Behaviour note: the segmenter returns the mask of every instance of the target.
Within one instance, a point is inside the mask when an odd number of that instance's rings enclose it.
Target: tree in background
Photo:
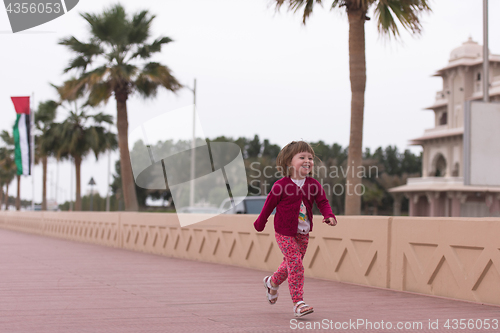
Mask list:
[[[36,144],[35,151],[36,159],[41,160],[43,172],[42,177],[43,186],[42,187],[42,202],[41,207],[42,211],[47,210],[47,160],[49,156],[57,156],[61,141],[56,137],[55,130],[56,125],[54,121],[56,117],[56,111],[59,104],[54,101],[51,100],[39,103],[38,109],[35,113],[35,127],[39,133],[35,139]]]
[[[104,113],[90,114],[88,105],[78,105],[83,95],[83,86],[78,90],[72,89],[77,80],[66,81],[61,87],[56,87],[59,93],[63,105],[69,108],[69,114],[65,120],[54,127],[55,134],[60,142],[57,158],[71,156],[74,160],[76,175],[76,190],[75,211],[81,210],[81,164],[84,157],[93,151],[97,160],[100,154],[110,149],[112,150],[116,149],[117,145],[116,135],[101,125],[104,123],[113,124],[113,117]]]
[[[275,161],[278,154],[281,149],[278,145],[273,144],[267,139],[261,142],[259,136],[256,134],[252,140],[242,137],[235,140],[231,138],[223,136],[218,137],[209,141],[214,142],[229,142],[234,143],[240,147],[244,161],[247,176],[248,192],[251,195],[267,195],[271,185],[277,180],[279,179],[276,175],[277,171],[275,167]]]
[[[138,206],[128,147],[128,129],[127,100],[135,91],[145,98],[150,98],[155,96],[160,86],[174,92],[181,88],[181,84],[175,78],[168,67],[157,62],[147,62],[139,66],[140,60],[147,60],[155,54],[160,52],[163,45],[172,42],[169,37],[160,37],[149,43],[151,24],[155,16],[145,11],[138,12],[129,18],[122,5],[117,4],[99,14],[85,13],[81,15],[89,25],[91,36],[88,42],[82,42],[74,37],[69,37],[61,40],[59,44],[66,46],[76,53],[77,57],[71,61],[65,72],[76,70],[79,74],[74,86],[75,92],[83,87],[88,94],[88,104],[95,106],[103,102],[106,103],[113,94],[117,103],[117,122],[118,138],[122,176],[122,190],[126,210],[133,211],[138,210]]]
[[[5,207],[5,210],[8,210],[9,202],[9,186],[12,181],[16,175],[17,169],[15,162],[14,155],[14,139],[7,131],[3,130],[0,136],[5,145],[4,147],[0,147],[0,185],[2,189],[5,184],[6,188],[3,198],[3,203]]]
[[[399,215],[407,202],[402,197],[398,198],[387,190],[393,187],[405,184],[409,176],[420,176],[421,164],[421,156],[414,155],[410,150],[406,150],[401,154],[395,146],[389,146],[385,148],[378,147],[372,155],[370,148],[365,149],[363,165],[368,171],[363,179],[364,192],[362,198],[363,214],[370,214]],[[272,185],[280,178],[277,174],[275,160],[281,148],[265,138],[262,142],[257,135],[252,139],[241,137],[237,139],[223,136],[207,140],[209,144],[213,142],[229,142],[238,144],[242,150],[246,170],[248,190],[249,195],[267,195]],[[315,163],[315,177],[323,186],[335,214],[342,215],[344,210],[346,174],[348,148],[335,143],[330,144],[320,141],[311,143],[318,157]],[[141,211],[171,211],[174,207],[170,190],[147,190],[136,186],[137,195]],[[113,176],[111,204],[112,210],[123,210],[123,198],[121,190],[121,165],[118,160],[115,165],[115,172]],[[157,142],[154,147],[154,151],[173,152],[179,150],[189,149],[190,145],[189,141],[181,141],[175,142],[169,140],[164,142]],[[161,199],[168,202],[168,207],[148,207],[145,202],[148,197],[156,200]],[[131,152],[131,156],[144,149],[142,142],[136,142]],[[218,207],[221,201],[217,193],[213,193],[213,200],[209,203]],[[95,210],[99,209],[98,200],[96,196]],[[70,203],[66,203],[61,209],[67,209]],[[83,199],[85,208],[89,199]],[[104,204],[101,209],[104,210]]]
[[[8,191],[9,193],[9,186],[13,179],[17,176],[17,195],[15,204],[16,206],[16,210],[20,210],[20,175],[17,175],[17,168],[15,162],[14,151],[15,149],[14,138],[4,129],[0,135],[0,137],[6,146],[0,148],[0,183],[5,184],[6,188],[4,199],[5,210],[8,210],[9,200]]]
[[[118,210],[123,210],[123,201],[124,203],[122,186],[121,165],[120,161],[116,161],[115,166],[115,174],[113,174],[113,182],[110,184],[111,190],[116,199],[118,203]],[[148,195],[148,191],[134,184],[138,201],[140,210],[145,209],[146,205],[146,200]]]
[[[382,203],[383,198],[384,194],[383,190],[377,186],[377,184],[370,182],[364,182],[364,186],[365,190],[362,196],[363,202],[366,206],[366,210],[365,212],[367,215],[371,213],[371,215],[378,215],[378,210]]]
[[[315,143],[311,143],[317,157],[316,166],[317,173],[315,176],[323,185],[325,192],[335,214],[342,215],[344,211],[345,192],[346,176],[344,170],[346,170],[347,162],[347,148],[344,148],[340,145],[335,143],[330,146],[322,141]]]
[[[246,158],[244,161],[247,172],[247,178],[249,193],[259,195],[266,195],[270,189],[270,185],[278,179],[275,175],[277,170],[268,167],[271,167],[275,166],[276,155],[271,155],[276,153],[276,146],[278,154],[280,150],[279,146],[271,145],[267,139],[261,142],[259,136],[256,134],[252,140],[245,140],[241,138],[238,139],[240,143],[246,141],[246,145],[243,146],[242,152],[245,152]]]
[[[364,107],[364,98],[366,82],[365,37],[364,22],[370,19],[367,15],[370,8],[374,8],[374,14],[376,18],[378,30],[381,35],[399,38],[399,25],[414,34],[419,34],[421,30],[420,15],[424,12],[429,12],[430,8],[427,0],[394,0],[390,1],[380,0],[332,0],[330,8],[344,9],[348,16],[349,28],[349,60],[351,91],[352,95],[351,102],[351,122],[348,159],[348,168],[354,168],[355,172],[348,172],[346,181],[348,186],[353,189],[363,182],[356,172],[362,168],[362,150]],[[313,11],[314,3],[322,5],[325,1],[320,0],[276,0],[277,9],[286,3],[291,10],[297,11],[303,7],[303,20],[304,24]],[[361,211],[361,196],[357,195],[355,191],[351,191],[352,195],[347,195],[345,203],[345,215],[359,215]]]
[[[396,216],[401,215],[402,203],[407,204],[407,200],[403,198],[402,193],[390,193],[388,189],[406,184],[409,177],[420,177],[422,166],[422,155],[415,155],[408,149],[401,154],[396,146],[387,146],[384,150],[380,146],[371,157],[371,158],[377,162],[381,171],[377,177],[372,179],[383,191],[382,205],[387,206],[393,206],[392,214]]]

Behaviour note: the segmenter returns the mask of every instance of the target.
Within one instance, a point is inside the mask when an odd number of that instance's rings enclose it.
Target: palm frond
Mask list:
[[[0,185],[6,184],[10,184],[10,183],[14,178],[17,172],[17,168],[14,157],[14,149],[6,147],[0,147]],[[2,135],[4,131],[3,130]]]
[[[173,92],[177,91],[179,89],[183,86],[178,82],[176,78],[172,76],[169,68],[156,62],[151,62],[146,64],[135,82],[135,85],[139,93],[144,97],[156,96],[157,89],[160,85]]]
[[[153,53],[161,52],[161,48],[163,44],[166,44],[172,42],[173,40],[168,37],[161,37],[157,39],[151,44],[145,44],[138,48],[138,50],[129,58],[132,59],[138,57],[143,58],[141,59],[146,59],[150,58]]]
[[[314,3],[316,3],[320,5],[322,4],[322,0],[276,0],[276,8],[278,9],[287,2],[289,10],[296,12],[300,10],[303,6],[304,7],[303,16],[303,24],[305,24],[308,17],[312,14],[314,7]]]
[[[47,125],[53,122],[56,117],[56,114],[59,103],[56,102],[52,100],[47,100],[49,101],[41,102],[39,104],[38,109],[35,114],[35,121],[38,123],[47,124]]]
[[[61,86],[57,86],[53,85],[53,86],[57,91],[60,97],[60,101],[74,101],[82,97],[84,93],[86,86],[86,82],[80,78],[73,78],[64,82]]]
[[[14,137],[10,135],[10,134],[8,131],[4,130],[0,133],[0,137],[7,146],[14,146]]]
[[[113,124],[113,116],[111,115],[100,112],[94,115],[90,116],[94,121],[95,123],[99,124],[105,122],[103,123]]]
[[[37,136],[36,141],[37,144],[36,147],[38,150],[38,157],[49,156],[57,156],[62,142],[58,136],[57,126],[60,124],[56,123],[52,123],[51,125],[46,127],[43,131],[41,135]]]
[[[79,79],[82,82],[86,85],[89,90],[92,85],[98,84],[106,80],[107,73],[108,75],[110,71],[110,70],[107,65],[103,65],[103,66],[98,67],[91,71],[83,73]]]
[[[148,79],[147,76],[141,75],[140,75],[135,82],[135,86],[140,95],[144,98],[152,97],[156,97],[157,92],[159,85],[158,83]]]
[[[94,107],[98,105],[103,102],[106,103],[112,95],[113,90],[110,82],[108,80],[104,82],[100,82],[92,85],[90,90],[86,104]]]
[[[81,42],[73,36],[72,37],[60,39],[59,44],[61,45],[68,46],[73,52],[79,53],[86,56],[90,56],[97,55],[103,52],[103,51],[99,44],[95,43],[96,42],[86,43]]]
[[[114,80],[118,80],[131,81],[133,77],[134,77],[138,70],[137,66],[130,64],[121,64],[114,66],[109,69],[110,75]]]
[[[66,73],[74,69],[80,69],[84,71],[85,71],[88,66],[92,62],[92,58],[84,56],[79,56],[70,61],[70,63],[68,67],[64,69],[64,73]]]
[[[141,44],[145,42],[149,38],[150,32],[151,21],[155,18],[155,15],[147,15],[150,13],[146,10],[145,10],[135,14],[131,22],[131,28],[128,34],[128,39],[129,43],[137,44]]]
[[[81,15],[90,25],[91,34],[101,41],[113,45],[125,45],[129,42],[127,36],[130,29],[125,10],[122,5],[116,4],[103,12],[102,14],[98,15],[87,13]]]
[[[421,33],[422,25],[421,27],[420,17],[424,12],[432,12],[427,0],[380,0],[375,10],[375,15],[377,20],[378,32],[389,37],[394,37],[397,39],[400,35],[398,24],[399,22],[403,28],[409,31],[413,34],[417,34]]]
[[[108,150],[113,150],[117,148],[117,142],[116,135],[112,133],[107,131],[104,127],[100,126],[91,126],[86,129],[85,134],[85,139],[88,144],[88,148],[94,152],[96,159],[98,159],[99,155],[104,152]]]
[[[113,118],[111,115],[102,113],[91,114],[81,108],[74,111],[70,112],[67,118],[61,123],[54,127],[54,135],[60,143],[57,150],[57,157],[61,158],[70,156],[82,158],[92,151],[98,155],[103,152],[109,149],[115,149],[117,144],[116,135],[108,131],[102,124],[104,123],[113,124]]]

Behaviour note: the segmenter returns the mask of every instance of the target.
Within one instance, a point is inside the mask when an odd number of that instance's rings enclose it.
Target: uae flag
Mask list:
[[[15,124],[13,128],[13,133],[15,144],[15,161],[17,168],[17,175],[30,175],[31,173],[30,135],[30,107],[29,96],[25,97],[11,97],[17,116]]]

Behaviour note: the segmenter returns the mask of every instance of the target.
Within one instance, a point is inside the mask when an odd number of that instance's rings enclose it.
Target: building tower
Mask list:
[[[421,145],[423,149],[422,170],[422,178],[409,178],[406,185],[397,187],[390,190],[394,195],[403,194],[409,199],[409,216],[464,216],[473,217],[500,216],[500,186],[473,186],[464,184],[464,167],[466,163],[464,152],[464,112],[467,101],[478,101],[483,99],[482,83],[483,75],[483,47],[470,39],[451,52],[450,58],[447,66],[437,71],[434,75],[443,78],[443,89],[436,93],[435,104],[425,109],[434,112],[435,126],[425,131],[423,136],[410,140],[410,145]],[[489,53],[490,69],[490,101],[500,103],[500,56]]]

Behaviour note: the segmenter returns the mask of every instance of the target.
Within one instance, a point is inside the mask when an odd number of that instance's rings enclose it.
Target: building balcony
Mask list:
[[[496,92],[500,91],[500,76],[495,76],[492,81],[490,85],[490,91],[492,94]]]
[[[489,95],[491,96],[496,95],[500,95],[500,76],[497,76],[493,77],[490,83]],[[477,99],[481,99],[483,96],[483,86],[481,81],[476,81],[474,84],[474,92],[472,96],[473,100]]]
[[[448,105],[448,100],[446,91],[438,91],[437,93],[436,91],[436,96],[434,104],[432,106],[425,108],[431,110],[436,108]]]
[[[413,184],[417,184],[421,185],[428,184],[436,184],[459,185],[459,184],[463,185],[464,181],[463,182],[463,177],[420,177],[416,178],[409,178],[407,179],[407,183],[408,185]]]
[[[420,177],[416,178],[407,178],[407,184],[389,189],[389,192],[394,193],[409,193],[444,192],[460,192],[464,194],[473,194],[477,196],[478,193],[483,195],[487,194],[495,196],[500,196],[500,186],[483,186],[465,185],[462,177]]]
[[[430,129],[426,129],[423,136],[410,140],[409,143],[411,145],[422,145],[427,141],[433,139],[437,139],[447,137],[459,136],[463,135],[464,129],[463,127],[455,128],[449,128],[448,125],[441,125]]]
[[[443,90],[444,91],[440,91],[436,92],[435,104],[438,104],[447,103],[447,95],[445,91]]]
[[[430,134],[436,134],[441,132],[445,132],[448,128],[448,127],[447,123],[446,125],[440,125],[433,128],[425,129],[424,131],[425,135]]]

